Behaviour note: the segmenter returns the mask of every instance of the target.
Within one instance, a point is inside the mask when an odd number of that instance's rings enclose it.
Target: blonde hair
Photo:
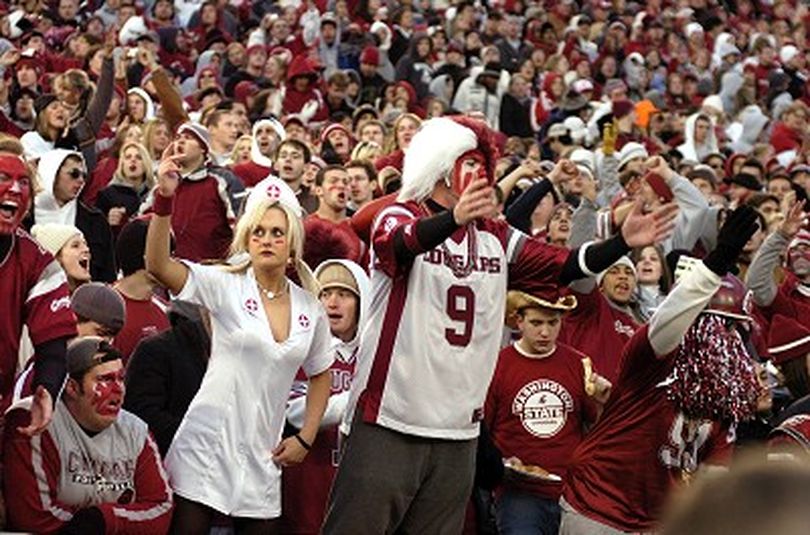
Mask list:
[[[130,141],[123,144],[119,152],[119,161],[114,176],[121,180],[126,180],[124,173],[125,160],[124,159],[124,153],[128,148],[133,147],[137,150],[141,157],[144,170],[144,184],[150,191],[155,183],[154,177],[153,162],[151,157],[146,147],[140,143]]]
[[[376,142],[370,141],[361,141],[353,148],[350,160],[368,160],[373,162],[382,155],[382,149]]]
[[[154,148],[151,139],[154,132],[161,125],[166,126],[170,138],[171,140],[171,130],[167,121],[161,117],[156,117],[145,121],[142,131],[143,144],[147,150],[147,151],[150,156],[150,161],[161,158],[161,154],[154,154]]]
[[[268,199],[264,199],[252,205],[241,217],[236,225],[229,253],[233,256],[243,257],[248,251],[248,243],[253,232],[260,223],[268,210],[276,208],[284,213],[287,223],[287,233],[290,256],[303,288],[318,296],[319,288],[317,281],[309,268],[303,260],[303,254],[305,235],[302,219],[289,207],[279,202]],[[234,265],[228,266],[225,270],[232,273],[244,273],[251,265],[251,260],[247,258]]]
[[[231,165],[237,163],[238,154],[240,149],[240,144],[247,142],[249,149],[252,145],[253,136],[249,134],[245,134],[240,136],[235,143],[230,155],[229,156],[228,161]]]
[[[400,124],[406,119],[415,122],[418,129],[423,120],[413,113],[403,113],[395,120],[391,129],[389,132],[389,137],[386,146],[385,154],[390,154],[400,149],[397,138],[397,131]]]

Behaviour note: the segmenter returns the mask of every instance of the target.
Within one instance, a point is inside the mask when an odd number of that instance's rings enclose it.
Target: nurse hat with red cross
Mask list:
[[[280,203],[293,211],[299,217],[303,217],[303,211],[294,192],[284,181],[272,175],[266,178],[255,185],[248,197],[245,206],[245,213],[249,213],[254,206],[263,201],[268,200],[272,203]]]

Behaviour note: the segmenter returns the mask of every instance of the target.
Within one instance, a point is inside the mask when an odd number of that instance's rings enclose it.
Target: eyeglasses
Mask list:
[[[74,168],[69,171],[68,174],[72,179],[76,180],[80,178],[86,178],[87,176],[87,172],[83,170],[78,168]]]

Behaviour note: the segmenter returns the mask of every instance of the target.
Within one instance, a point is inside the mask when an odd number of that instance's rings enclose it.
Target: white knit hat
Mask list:
[[[65,244],[76,235],[83,236],[83,234],[76,226],[56,223],[45,223],[34,225],[31,230],[32,236],[49,252],[55,257]]]
[[[796,46],[792,45],[785,45],[780,49],[779,54],[780,62],[783,64],[790,62],[795,56],[799,54],[799,50]]]
[[[605,275],[612,267],[617,266],[625,266],[630,267],[635,277],[637,274],[636,268],[632,260],[628,256],[624,255],[615,262],[607,269],[597,274],[596,279],[597,286],[600,286],[603,279]]]
[[[647,158],[649,155],[647,150],[642,144],[635,142],[627,142],[618,153],[619,162],[618,167],[619,171],[631,160],[637,157]]]

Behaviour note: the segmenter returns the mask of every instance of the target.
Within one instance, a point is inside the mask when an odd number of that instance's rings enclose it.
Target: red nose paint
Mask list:
[[[92,403],[98,414],[102,416],[116,416],[120,410],[124,392],[124,370],[99,376],[96,381],[93,391],[93,398]]]

